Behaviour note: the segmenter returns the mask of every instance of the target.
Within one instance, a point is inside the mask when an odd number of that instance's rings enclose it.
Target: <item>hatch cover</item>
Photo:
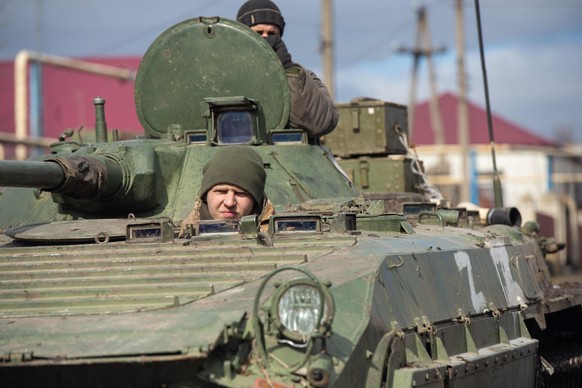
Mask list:
[[[290,101],[286,74],[276,54],[263,38],[241,23],[217,17],[200,17],[181,22],[162,33],[151,45],[142,59],[136,79],[135,100],[137,115],[146,132],[153,138],[164,138],[173,125],[180,125],[184,131],[206,129],[206,120],[202,115],[201,103],[207,98],[243,96],[258,102],[264,114],[263,118],[267,129],[284,129],[289,117]]]
[[[97,220],[66,221],[36,224],[17,227],[6,230],[5,234],[14,239],[22,241],[45,243],[68,243],[91,242],[104,242],[122,240],[126,239],[126,229],[127,225],[137,221],[125,219],[101,219]]]

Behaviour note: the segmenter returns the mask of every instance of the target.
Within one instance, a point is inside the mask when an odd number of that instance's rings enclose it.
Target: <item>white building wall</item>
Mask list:
[[[544,153],[537,151],[524,151],[508,150],[497,153],[497,165],[503,189],[503,202],[505,207],[518,207],[524,220],[535,220],[535,213],[542,201],[542,199],[548,192],[548,158]],[[479,152],[477,159],[477,172],[491,171],[492,167],[491,156]]]
[[[536,150],[517,150],[504,147],[496,150],[496,162],[502,185],[504,207],[518,207],[524,220],[534,220],[536,212],[541,205],[543,197],[548,193],[548,181],[549,161],[548,157],[544,152]],[[452,184],[459,184],[463,183],[462,160],[459,148],[455,146],[439,148],[422,146],[417,148],[417,152],[428,173],[428,178],[438,184],[445,182]],[[474,160],[479,186],[492,189],[493,183],[492,179],[493,165],[490,147],[480,147],[472,151],[475,153]],[[447,178],[429,174],[442,164],[443,160],[448,164],[449,174]],[[472,161],[470,156],[468,162],[470,170]]]

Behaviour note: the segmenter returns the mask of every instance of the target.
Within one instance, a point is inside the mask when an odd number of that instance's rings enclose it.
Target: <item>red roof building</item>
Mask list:
[[[520,127],[492,113],[492,121],[495,143],[518,145],[545,146],[555,147],[555,144]],[[458,144],[457,97],[451,93],[442,93],[438,100],[443,123],[444,141],[446,145]],[[426,101],[417,105],[415,111],[412,143],[420,145],[435,144],[435,138],[430,116],[430,102]],[[486,110],[468,101],[469,129],[469,145],[490,144]]]

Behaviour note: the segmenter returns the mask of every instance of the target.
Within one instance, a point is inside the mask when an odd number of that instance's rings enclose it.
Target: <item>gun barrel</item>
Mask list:
[[[123,211],[134,212],[155,207],[158,203],[155,193],[155,169],[146,163],[142,163],[143,159],[137,157],[132,159],[132,154],[128,152],[123,154],[75,155],[65,157],[54,157],[41,161],[0,161],[0,187],[15,187],[39,189],[54,194],[53,199],[56,203],[69,205],[84,212],[100,212]],[[135,154],[141,157],[144,151],[140,149]]]
[[[23,187],[45,189],[53,189],[61,186],[65,179],[65,175],[61,166],[55,163],[40,161],[0,161],[0,186],[15,187]]]

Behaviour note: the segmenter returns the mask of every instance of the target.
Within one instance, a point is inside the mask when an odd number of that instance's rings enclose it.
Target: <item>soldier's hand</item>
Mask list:
[[[271,46],[276,53],[282,64],[285,69],[291,68],[294,64],[285,44],[279,35],[275,34],[267,36],[266,40]]]

